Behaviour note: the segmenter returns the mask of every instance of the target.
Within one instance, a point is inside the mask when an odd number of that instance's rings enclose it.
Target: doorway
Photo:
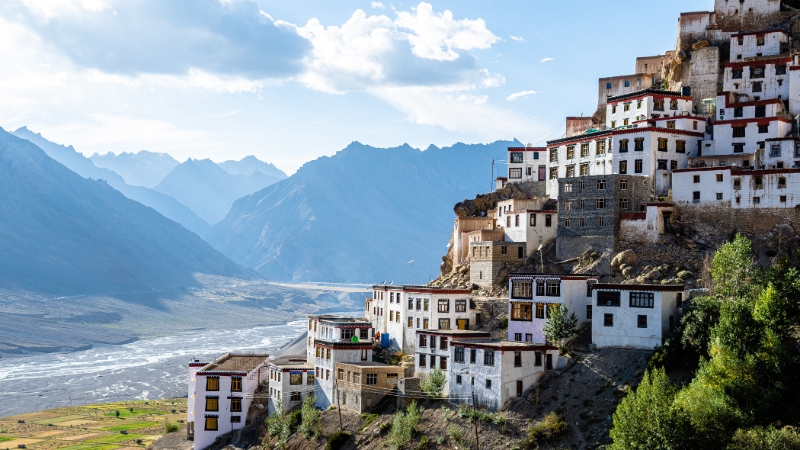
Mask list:
[[[552,354],[548,353],[547,355],[546,353],[546,370],[552,370],[553,368],[552,358]]]

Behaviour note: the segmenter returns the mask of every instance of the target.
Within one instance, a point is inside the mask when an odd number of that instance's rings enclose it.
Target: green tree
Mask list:
[[[318,410],[315,405],[315,398],[313,395],[309,395],[304,399],[301,410],[302,420],[299,430],[303,433],[303,436],[307,439],[317,440],[322,431],[321,418],[321,411]]]
[[[745,430],[737,430],[730,445],[726,448],[729,450],[746,450],[759,449],[782,450],[793,450],[800,449],[800,435],[795,429],[788,427],[782,429],[756,427]]]
[[[447,381],[447,376],[440,368],[436,367],[423,376],[420,382],[420,386],[423,391],[432,396],[441,396]]]
[[[399,410],[393,415],[392,426],[387,436],[386,443],[389,448],[396,450],[402,449],[412,441],[418,425],[424,411],[422,408],[417,405],[416,401],[412,401],[408,406],[405,412]]]
[[[578,319],[574,312],[570,314],[566,306],[562,305],[555,306],[550,304],[548,307],[548,319],[542,330],[548,342],[555,342],[562,351],[566,340],[576,334]]]
[[[720,297],[732,299],[745,297],[750,293],[751,281],[759,274],[754,259],[751,241],[741,234],[737,234],[732,242],[722,245],[714,254],[712,267],[710,271],[714,285],[714,293]]]
[[[673,401],[678,390],[670,381],[663,368],[646,372],[641,383],[635,391],[630,391],[626,397],[622,400],[613,416],[613,427],[609,433],[614,443],[608,448],[615,450],[640,449],[640,450],[675,449],[687,448],[687,440],[681,429],[683,420],[682,416],[672,407]]]
[[[265,419],[265,423],[267,430],[268,437],[278,436],[278,441],[275,447],[281,449],[285,448],[286,443],[291,435],[291,418],[290,414],[283,410],[282,403],[280,398],[275,405],[276,411]],[[268,447],[268,445],[263,446]]]

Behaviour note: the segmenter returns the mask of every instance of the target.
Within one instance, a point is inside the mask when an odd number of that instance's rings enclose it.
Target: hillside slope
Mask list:
[[[277,177],[269,176],[258,170],[249,171],[240,166],[232,166],[244,170],[243,174],[234,174],[230,173],[209,159],[200,160],[190,159],[177,166],[160,182],[152,189],[175,198],[192,209],[199,216],[209,223],[213,224],[225,217],[234,201],[239,198],[251,194],[272,184],[279,180]]]
[[[406,283],[410,281],[409,261],[414,260],[414,282],[423,283],[436,274],[453,221],[452,200],[469,197],[490,187],[492,159],[503,158],[509,145],[521,145],[517,142],[499,141],[488,145],[457,145],[440,149],[432,146],[423,152],[406,145],[397,148],[379,149],[355,142],[332,157],[323,157],[306,164],[291,177],[254,194],[236,201],[227,217],[215,226],[205,236],[210,243],[237,262],[254,268],[270,280],[320,280],[342,282],[379,282],[383,280]]]
[[[59,145],[47,140],[38,133],[34,133],[25,127],[23,127],[11,133],[17,137],[31,142],[44,151],[47,155],[82,177],[98,180],[105,180],[109,185],[129,198],[154,209],[166,217],[199,234],[207,230],[211,226],[195,214],[192,210],[175,199],[169,196],[144,187],[128,185],[122,177],[113,171],[95,166],[93,162],[78,152],[71,146]]]
[[[156,153],[143,150],[134,154],[126,152],[116,155],[110,152],[104,155],[94,154],[89,158],[97,167],[106,168],[115,172],[121,176],[127,184],[134,186],[152,187],[161,181],[179,162],[166,153]]]
[[[212,248],[196,235],[150,208],[127,198],[103,181],[85,179],[46,155],[44,151],[29,141],[18,138],[0,129],[0,236],[0,287],[40,292],[85,294],[115,288],[167,287],[196,285],[193,274],[197,272],[234,277],[252,277],[251,273],[237,265]]]

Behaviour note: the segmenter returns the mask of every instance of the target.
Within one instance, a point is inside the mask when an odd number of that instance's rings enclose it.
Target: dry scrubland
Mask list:
[[[183,427],[187,399],[173,399],[171,400],[121,402],[75,407],[67,407],[9,417],[0,418],[0,449],[61,450],[87,450],[144,449],[166,432],[166,423],[174,429]]]

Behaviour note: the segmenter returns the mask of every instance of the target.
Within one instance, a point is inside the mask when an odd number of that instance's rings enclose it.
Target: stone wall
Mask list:
[[[601,252],[604,250],[610,250],[615,248],[616,237],[612,236],[599,236],[586,235],[582,236],[561,236],[557,238],[556,255],[557,259],[564,260],[578,257],[587,250],[592,249]]]

